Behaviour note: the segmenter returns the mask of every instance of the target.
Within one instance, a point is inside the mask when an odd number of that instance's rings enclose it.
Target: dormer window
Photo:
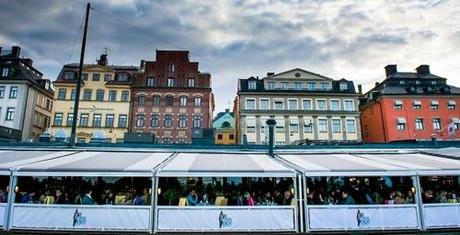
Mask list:
[[[249,81],[248,84],[248,89],[251,90],[256,90],[256,81]]]
[[[64,75],[64,79],[67,80],[74,80],[75,76],[74,72],[72,72],[68,71],[70,72],[65,72]]]
[[[7,77],[9,74],[9,68],[3,68],[2,71],[2,77]]]
[[[174,85],[174,78],[168,78],[167,81],[167,86],[169,87],[173,87]]]
[[[195,79],[193,78],[189,78],[188,81],[188,87],[195,87]]]
[[[340,85],[340,91],[343,91],[348,90],[348,84],[346,83],[340,83],[339,87]]]
[[[170,72],[173,72],[174,73],[176,69],[176,67],[174,63],[172,64],[170,64]]]
[[[431,81],[432,86],[433,85],[436,85],[437,83],[437,81]]]
[[[151,87],[155,86],[154,85],[154,78],[152,77],[148,77],[150,78],[147,78],[146,82],[146,86]]]
[[[404,80],[400,80],[399,83],[400,85],[404,85],[405,83],[405,81]]]
[[[117,79],[119,82],[124,82],[128,81],[128,74],[118,74]]]

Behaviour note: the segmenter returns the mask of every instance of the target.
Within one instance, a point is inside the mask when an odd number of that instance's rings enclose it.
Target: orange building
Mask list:
[[[417,68],[415,72],[398,72],[396,65],[389,65],[385,66],[386,78],[382,83],[376,83],[375,87],[363,95],[360,101],[361,121],[364,142],[377,142],[418,141],[430,140],[433,136],[440,140],[460,140],[460,110],[456,104],[460,104],[460,88],[448,85],[447,86],[446,79],[435,75],[431,73],[428,65],[422,65]]]

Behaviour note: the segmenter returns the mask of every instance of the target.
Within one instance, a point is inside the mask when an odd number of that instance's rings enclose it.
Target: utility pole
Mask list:
[[[90,3],[87,3],[85,22],[83,37],[82,42],[80,59],[79,70],[76,82],[76,91],[74,103],[73,118],[72,123],[71,136],[69,142],[69,147],[71,147],[75,146],[76,138],[76,128],[78,116],[79,104],[81,85],[82,72],[84,63],[84,59],[86,44],[87,31],[90,7]]]

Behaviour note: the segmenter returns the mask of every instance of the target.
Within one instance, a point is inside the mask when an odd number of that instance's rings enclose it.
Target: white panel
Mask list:
[[[4,221],[6,216],[5,215],[6,208],[7,204],[5,203],[0,203],[0,227],[4,227],[4,222],[6,221]]]
[[[427,228],[455,228],[460,227],[460,204],[430,204],[428,205],[424,205],[423,209],[424,219],[425,224]]]

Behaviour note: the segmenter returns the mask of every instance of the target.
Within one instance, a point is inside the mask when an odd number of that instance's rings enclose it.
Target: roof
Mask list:
[[[100,175],[113,173],[127,175],[136,175],[141,174],[147,176],[152,176],[153,169],[171,156],[171,153],[165,152],[96,152],[87,151],[77,153],[61,158],[24,165],[17,170],[19,175],[51,175],[55,174],[64,175],[81,174],[85,174]]]
[[[444,78],[430,73],[428,74],[421,74],[414,72],[397,72],[389,75],[388,78],[398,78],[416,79],[446,79]]]
[[[427,153],[433,155],[442,156],[444,157],[460,159],[460,148],[444,148],[440,149],[431,149],[423,151],[425,153]]]
[[[107,67],[114,70],[138,70],[139,68],[138,66],[126,65],[128,66],[122,65],[107,65],[103,67]],[[64,67],[77,68],[79,67],[79,63],[72,63],[64,65]],[[84,64],[84,68],[86,66],[93,66],[97,64]]]
[[[157,176],[181,176],[185,177],[190,176],[220,176],[233,177],[241,176],[264,177],[291,177],[295,175],[295,172],[291,169],[285,166],[263,154],[239,154],[235,153],[231,154],[193,153],[180,153],[157,172]]]
[[[74,151],[8,151],[0,150],[0,171],[8,171],[12,168],[18,167],[22,165],[41,161],[60,157],[68,155],[74,153]]]
[[[307,73],[315,76],[323,78],[327,80],[333,80],[333,79],[323,75],[306,70],[299,68],[295,68],[290,70],[289,70],[275,74],[265,77],[263,79],[275,77],[289,73],[296,71]]]

